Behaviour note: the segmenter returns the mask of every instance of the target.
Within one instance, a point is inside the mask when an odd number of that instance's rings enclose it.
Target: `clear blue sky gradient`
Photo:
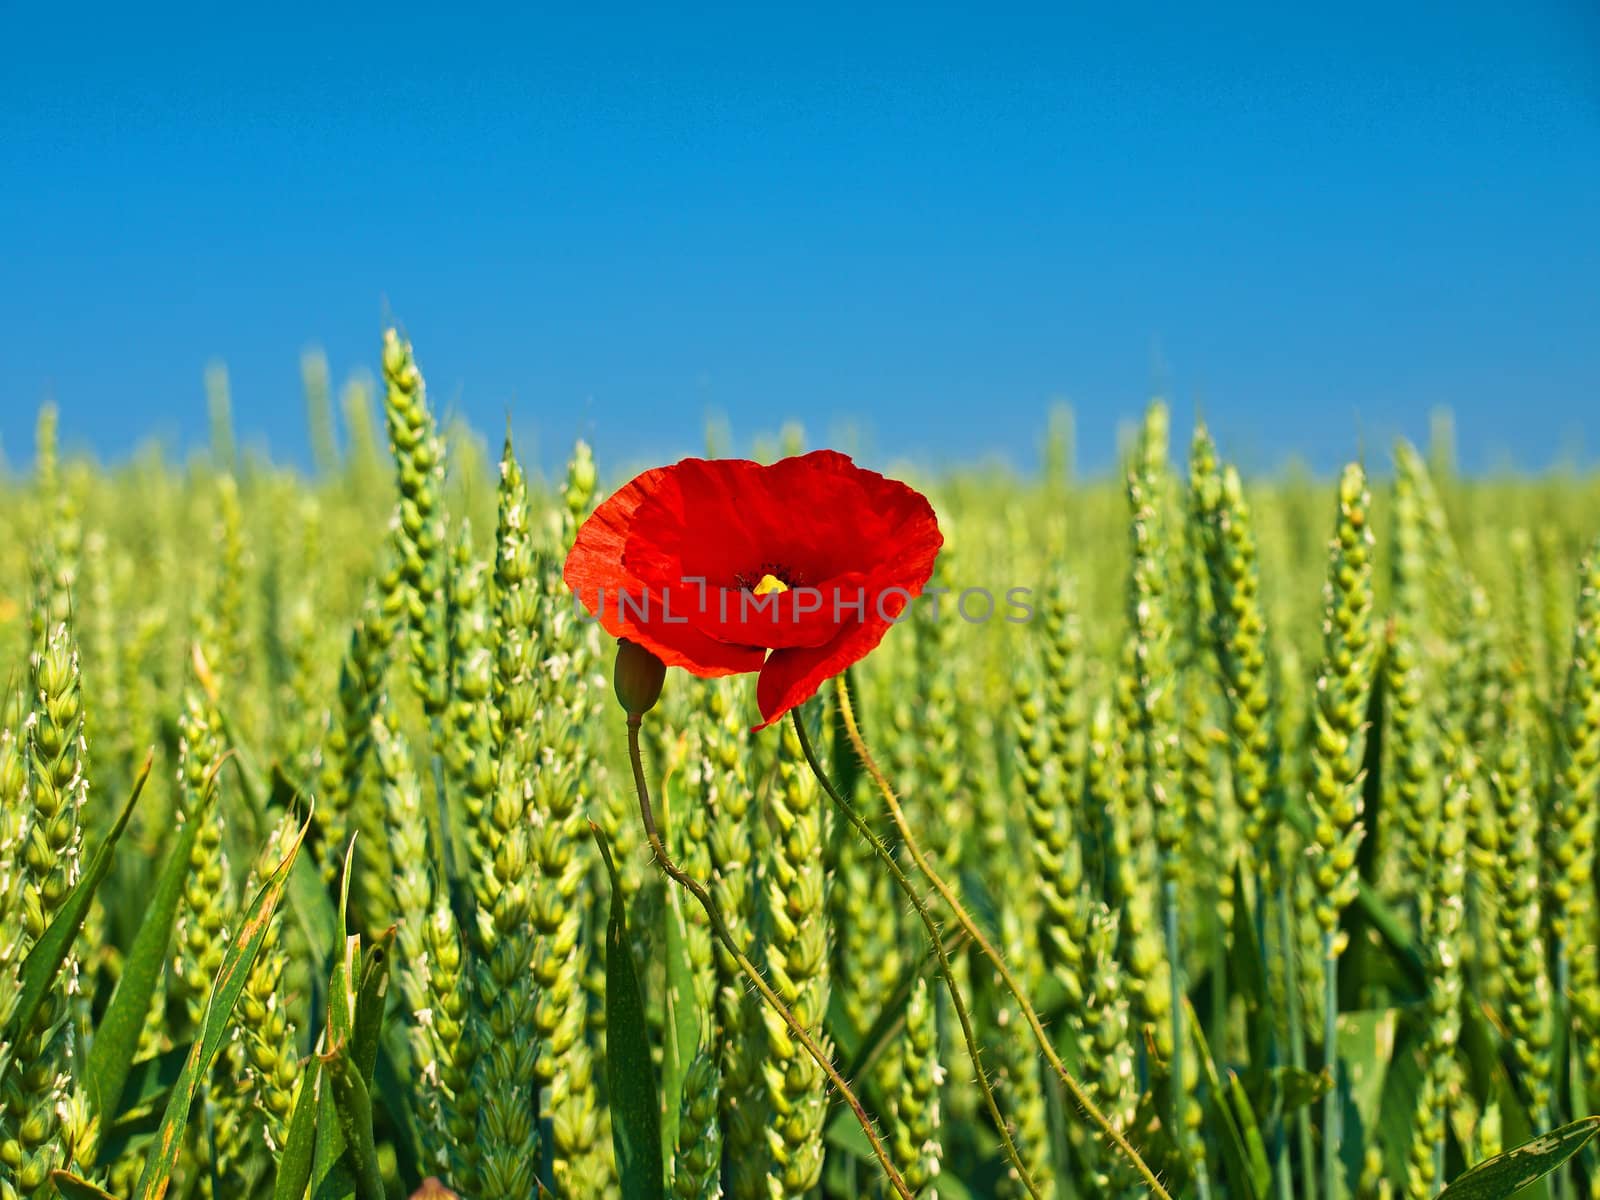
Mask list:
[[[906,455],[937,462],[996,454],[1030,467],[1049,401],[1067,397],[1078,411],[1080,463],[1106,466],[1117,428],[1159,386],[1185,418],[1197,402],[1234,455],[1261,466],[1298,453],[1320,469],[1402,432],[1421,438],[1433,405],[1454,406],[1465,464],[1539,466],[1600,451],[1600,12],[1592,0],[1519,4],[1155,5],[925,8],[562,6],[489,16],[468,6],[230,6],[0,6],[0,439],[13,463],[28,457],[35,406],[54,396],[67,442],[119,457],[151,433],[187,447],[205,439],[204,364],[229,364],[239,435],[302,462],[307,454],[298,356],[321,344],[336,374],[375,366],[382,322],[392,312],[412,335],[433,396],[493,432],[511,410],[550,455],[582,433],[613,466],[696,451],[707,410],[727,413],[739,445],[793,416],[821,443],[853,422],[876,459]]]

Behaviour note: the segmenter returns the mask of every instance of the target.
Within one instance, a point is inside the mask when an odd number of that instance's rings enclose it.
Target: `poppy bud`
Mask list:
[[[652,708],[659,698],[664,681],[666,665],[648,649],[625,638],[619,640],[614,676],[614,686],[620,704],[630,716],[641,716]]]

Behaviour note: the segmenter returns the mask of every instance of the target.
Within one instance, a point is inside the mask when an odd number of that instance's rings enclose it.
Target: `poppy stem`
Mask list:
[[[656,827],[640,750],[640,714],[629,714],[627,719],[629,752],[642,819],[657,864],[672,879],[691,894],[705,912],[717,939],[768,1004],[825,1074],[841,1099],[850,1107],[896,1193],[903,1200],[915,1200],[914,1194],[893,1162],[863,1104],[812,1036],[799,1022],[734,940],[715,901],[702,885],[678,866],[667,853]]]
[[[859,812],[834,786],[821,767],[797,707],[790,711],[803,754],[814,776],[837,808],[870,845],[876,856],[888,869],[919,915],[937,958],[940,974],[950,995],[979,1087],[1008,1159],[1030,1196],[1040,1200],[1041,1194],[1031,1174],[1023,1163],[1007,1123],[1001,1112],[980,1059],[980,1052],[968,1010],[955,980],[953,970],[936,923],[926,904],[887,846]]]
[[[863,740],[842,675],[834,680],[840,712],[851,744],[884,799],[904,845],[919,870],[945,901],[954,916],[1000,977],[1026,1019],[1048,1062],[1076,1104],[1129,1161],[1156,1200],[1173,1200],[1142,1156],[1098,1107],[1081,1083],[1068,1071],[1045,1030],[1035,1010],[1005,962],[945,881],[928,861],[908,824],[897,795]]]

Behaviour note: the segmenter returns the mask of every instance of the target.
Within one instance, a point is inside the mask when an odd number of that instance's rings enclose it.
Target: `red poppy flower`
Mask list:
[[[858,467],[845,455],[824,449],[764,466],[751,461],[689,459],[639,475],[601,504],[581,527],[565,564],[564,581],[610,634],[642,644],[667,663],[703,677],[758,671],[757,700],[765,727],[816,693],[822,683],[871,651],[929,579],[943,541],[932,508],[923,496],[904,484]]]

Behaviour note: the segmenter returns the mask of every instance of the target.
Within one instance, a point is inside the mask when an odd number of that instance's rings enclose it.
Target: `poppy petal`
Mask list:
[[[638,508],[671,489],[670,468],[659,468],[640,475],[601,504],[579,530],[564,567],[563,578],[587,610],[596,616],[609,634],[641,643],[668,664],[705,676],[733,674],[759,670],[762,650],[718,641],[686,622],[669,605],[661,589],[645,586],[625,568],[622,552]]]
[[[834,640],[823,646],[773,650],[761,668],[757,683],[757,703],[763,721],[751,729],[756,732],[778,721],[790,710],[814,696],[827,679],[842,672],[876,647],[892,624],[875,620],[844,628]]]

